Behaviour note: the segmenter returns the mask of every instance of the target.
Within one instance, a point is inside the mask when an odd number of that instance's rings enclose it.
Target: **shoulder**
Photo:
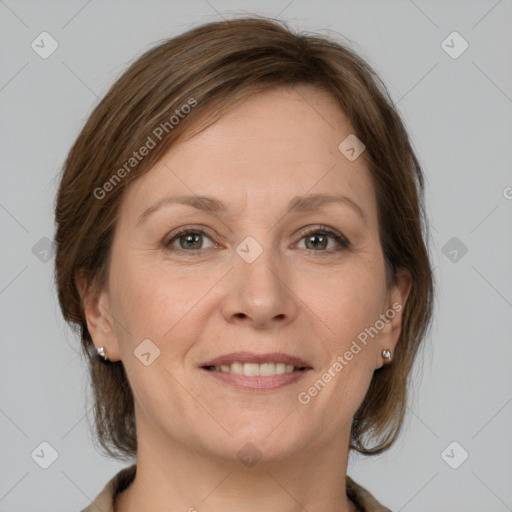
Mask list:
[[[135,478],[136,470],[136,464],[123,469],[113,476],[90,505],[80,512],[96,512],[100,510],[103,512],[114,512],[113,504],[116,496],[130,485]]]
[[[348,474],[346,477],[346,492],[350,500],[354,502],[361,512],[391,512],[389,509],[376,500],[376,498],[366,489],[354,481]]]

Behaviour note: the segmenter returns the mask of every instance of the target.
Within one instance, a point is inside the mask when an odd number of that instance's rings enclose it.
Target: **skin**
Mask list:
[[[377,204],[370,173],[362,156],[351,162],[337,148],[353,130],[331,96],[308,85],[269,90],[252,96],[203,131],[172,146],[158,163],[125,191],[114,236],[108,284],[104,289],[82,288],[87,321],[95,346],[106,346],[110,361],[123,360],[134,395],[139,448],[135,482],[116,499],[115,512],[143,510],[256,511],[354,511],[355,507],[346,496],[345,481],[352,418],[364,398],[375,370],[383,366],[382,350],[394,351],[401,329],[401,313],[397,313],[306,406],[298,401],[298,393],[308,390],[365,329],[371,326],[397,302],[404,307],[412,283],[408,272],[400,272],[397,286],[386,289],[384,260],[378,234]],[[208,360],[234,351],[283,352],[300,357],[313,367],[300,381],[272,391],[244,391],[223,383],[199,367]],[[139,220],[143,212],[171,194],[213,196],[227,206],[225,213],[202,212],[188,205],[165,205]],[[359,206],[365,217],[346,204],[327,203],[310,211],[286,214],[287,203],[296,196],[322,193],[347,196]],[[161,354],[147,367],[133,353],[143,339],[151,339]],[[248,264],[235,250],[250,235],[264,250],[256,260]],[[245,466],[236,455],[247,442],[255,446],[262,459],[252,467]],[[186,226],[205,229],[207,236],[172,238],[170,247],[163,245],[177,229]],[[332,238],[322,238],[322,225],[344,235],[352,244],[346,249]],[[305,227],[313,229],[309,237],[301,233]],[[320,236],[315,246],[310,236]]]

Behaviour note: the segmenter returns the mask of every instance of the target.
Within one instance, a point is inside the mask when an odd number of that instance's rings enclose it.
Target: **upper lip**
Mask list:
[[[297,368],[311,368],[307,362],[297,357],[284,353],[276,352],[259,354],[248,352],[234,352],[232,353],[226,354],[201,364],[200,366],[203,367],[227,365],[235,362],[250,363],[259,363],[259,364],[268,362],[283,363],[295,366]]]

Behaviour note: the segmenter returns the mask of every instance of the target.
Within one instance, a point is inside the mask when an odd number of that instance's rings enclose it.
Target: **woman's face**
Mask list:
[[[139,442],[145,437],[234,460],[248,453],[269,460],[283,459],[307,447],[317,451],[348,442],[352,419],[368,388],[374,371],[383,365],[382,349],[393,349],[400,331],[400,309],[407,297],[410,282],[404,277],[397,288],[386,289],[384,259],[379,241],[376,196],[364,158],[349,159],[337,148],[353,131],[331,96],[308,85],[276,89],[255,95],[196,136],[173,145],[157,165],[130,186],[124,196],[114,237],[108,287],[100,293],[98,313],[88,312],[89,328],[96,346],[106,345],[111,360],[122,359],[134,394]]]

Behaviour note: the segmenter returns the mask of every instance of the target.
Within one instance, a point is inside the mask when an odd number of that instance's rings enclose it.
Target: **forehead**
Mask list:
[[[240,103],[202,131],[171,146],[156,165],[140,178],[134,181],[125,193],[123,208],[131,211],[134,215],[169,194],[205,195],[219,197],[228,206],[241,213],[250,202],[263,206],[287,206],[291,198],[300,195],[328,193],[337,193],[349,196],[371,215],[376,208],[372,180],[364,159],[348,160],[338,148],[341,142],[354,132],[333,96],[310,85],[296,85],[257,93]]]

